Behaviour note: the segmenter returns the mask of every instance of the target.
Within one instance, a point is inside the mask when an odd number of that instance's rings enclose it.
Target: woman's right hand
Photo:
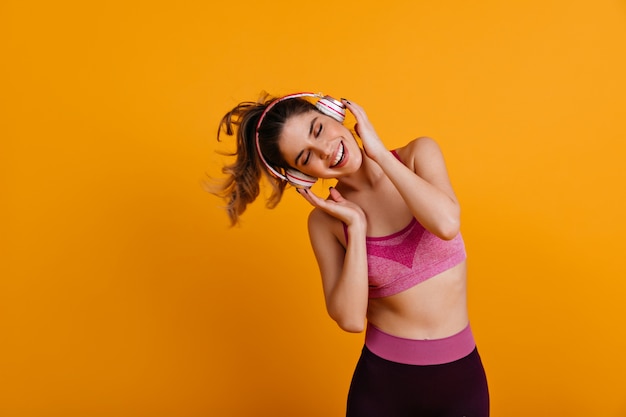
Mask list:
[[[323,199],[315,194],[309,189],[302,188],[297,190],[299,194],[303,196],[311,205],[322,210],[332,216],[345,223],[348,227],[353,226],[366,226],[366,219],[365,214],[359,206],[347,200],[333,187],[329,188],[330,194],[328,199]]]

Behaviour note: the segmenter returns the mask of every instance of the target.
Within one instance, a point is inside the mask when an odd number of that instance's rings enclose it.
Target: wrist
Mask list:
[[[370,158],[380,165],[384,165],[388,159],[396,159],[393,155],[386,147],[382,146],[380,150],[374,155],[370,156]]]
[[[347,231],[348,235],[352,238],[356,238],[365,237],[366,233],[367,225],[365,219],[356,219],[349,223],[346,223]]]

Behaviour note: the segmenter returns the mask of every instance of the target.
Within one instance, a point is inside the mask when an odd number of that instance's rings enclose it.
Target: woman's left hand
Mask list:
[[[388,151],[380,139],[373,126],[369,120],[363,108],[355,103],[342,98],[342,102],[355,117],[357,122],[354,128],[362,143],[367,156],[376,161],[380,155],[388,153]]]

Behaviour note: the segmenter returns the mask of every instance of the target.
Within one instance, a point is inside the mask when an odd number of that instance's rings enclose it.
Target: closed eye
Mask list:
[[[309,131],[309,135],[313,135],[314,138],[318,138],[322,132],[323,130],[323,124],[321,123],[320,122],[316,130],[314,132],[314,126],[318,119],[316,116],[311,122]],[[306,155],[306,158],[301,163],[302,165],[306,165],[309,161],[311,154],[310,150]],[[303,154],[304,150],[298,154],[298,155],[295,160],[295,165],[298,165],[300,159]]]
[[[319,126],[314,134],[314,137],[317,138],[319,137],[323,129],[323,126],[320,122]],[[308,152],[306,157],[304,161],[303,160],[303,165],[306,165],[308,162],[310,158],[311,154],[311,152]]]

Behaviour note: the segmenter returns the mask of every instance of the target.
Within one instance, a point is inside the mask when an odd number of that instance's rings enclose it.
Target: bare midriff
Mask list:
[[[369,298],[367,318],[370,323],[385,332],[398,337],[421,340],[438,339],[453,335],[464,329],[468,324],[468,317],[466,295],[466,261],[408,289],[395,295],[379,298]]]

